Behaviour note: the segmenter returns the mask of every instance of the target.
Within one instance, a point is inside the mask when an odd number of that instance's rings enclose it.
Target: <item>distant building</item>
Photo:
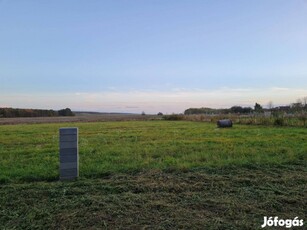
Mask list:
[[[291,111],[291,107],[289,106],[280,106],[275,108],[279,111],[282,111],[286,113],[289,113]]]

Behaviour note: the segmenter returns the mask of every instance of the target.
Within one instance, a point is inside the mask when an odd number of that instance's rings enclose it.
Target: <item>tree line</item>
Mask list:
[[[263,106],[256,102],[253,108],[251,107],[233,106],[230,108],[221,109],[205,108],[207,107],[199,108],[190,108],[184,111],[184,114],[187,115],[208,114],[208,115],[213,114],[243,114],[262,113],[267,112],[276,113],[280,113],[281,112],[290,114],[301,113],[306,113],[307,111],[307,97],[303,97],[305,98],[299,99],[294,103],[289,104],[291,105],[285,106],[280,106],[274,107],[272,102],[269,102],[267,106],[269,108],[263,108]]]
[[[185,116],[186,115],[203,114],[227,114],[231,113],[242,114],[249,114],[253,112],[254,111],[253,108],[249,107],[233,106],[231,108],[227,109],[228,108],[221,109],[205,108],[207,107],[199,108],[190,108],[184,111]]]
[[[47,117],[66,116],[72,116],[76,115],[72,112],[70,108],[62,109],[57,111],[53,110],[33,109],[29,109],[9,108],[0,108],[0,118],[4,118],[23,117]]]

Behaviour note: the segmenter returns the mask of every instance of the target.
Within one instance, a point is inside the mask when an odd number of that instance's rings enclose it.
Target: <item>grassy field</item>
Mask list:
[[[306,184],[307,128],[250,126],[236,125],[230,129],[217,129],[215,124],[184,121],[122,121],[117,122],[5,125],[0,126],[0,226],[7,228],[41,228],[68,229],[83,228],[170,229],[184,228],[201,229],[259,229],[264,216],[278,216],[285,219],[297,217],[305,218],[307,207]],[[59,182],[58,129],[62,127],[79,127],[80,180],[67,183]]]

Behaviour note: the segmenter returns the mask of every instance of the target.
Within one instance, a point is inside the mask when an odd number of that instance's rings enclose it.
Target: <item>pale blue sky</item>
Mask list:
[[[252,106],[257,101],[264,104],[271,100],[275,104],[286,104],[307,95],[307,0],[301,0],[211,0],[117,0],[101,1],[55,0],[51,1],[39,0],[0,0],[0,106],[55,109],[69,107],[75,110],[89,110],[111,112],[142,112],[155,113],[161,111],[165,113],[180,112],[189,107],[228,107],[232,105]]]

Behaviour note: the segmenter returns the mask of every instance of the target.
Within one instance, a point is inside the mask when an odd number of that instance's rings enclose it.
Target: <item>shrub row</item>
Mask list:
[[[165,120],[179,120],[198,121],[202,121],[215,123],[219,120],[228,119],[232,120],[234,124],[256,125],[275,126],[287,126],[306,127],[306,122],[307,114],[299,114],[280,116],[275,116],[253,115],[238,115],[234,114],[218,115],[207,115],[203,114],[199,115],[191,115],[175,114],[170,115],[164,115],[163,118]]]

